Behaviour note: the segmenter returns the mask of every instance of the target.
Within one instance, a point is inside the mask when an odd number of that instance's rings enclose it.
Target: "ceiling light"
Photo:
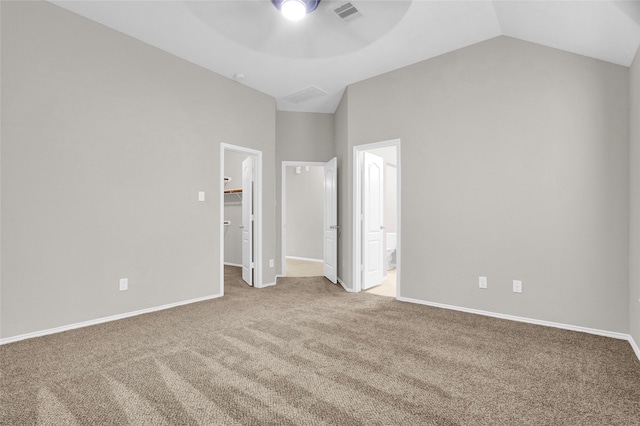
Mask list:
[[[298,21],[304,18],[306,14],[310,13],[316,9],[320,1],[321,0],[271,0],[274,6],[281,11],[285,18],[292,21]]]
[[[307,12],[305,6],[302,1],[296,0],[285,0],[281,5],[281,11],[284,17],[292,21],[298,21],[305,17]]]

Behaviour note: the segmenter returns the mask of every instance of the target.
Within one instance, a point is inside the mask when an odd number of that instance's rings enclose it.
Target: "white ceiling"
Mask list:
[[[624,1],[520,1],[350,0],[364,15],[346,24],[329,12],[348,0],[322,0],[317,10],[298,23],[287,22],[269,0],[199,1],[71,1],[51,0],[57,5],[232,79],[239,73],[245,76],[241,83],[274,97],[280,111],[334,112],[347,85],[501,35],[505,35],[626,66],[630,65],[640,44],[640,0]],[[284,97],[312,87],[318,88],[307,91],[320,96],[304,101],[291,101]]]

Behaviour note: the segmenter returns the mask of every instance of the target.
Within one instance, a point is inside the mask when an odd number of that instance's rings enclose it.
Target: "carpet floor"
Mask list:
[[[349,294],[322,278],[283,278],[273,288],[253,289],[240,282],[237,268],[226,268],[225,297],[103,324],[0,346],[0,424],[9,425],[376,425],[640,425],[640,363],[626,341],[411,304],[372,294]]]

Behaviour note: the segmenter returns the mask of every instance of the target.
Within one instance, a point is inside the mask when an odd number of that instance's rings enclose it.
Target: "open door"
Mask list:
[[[384,195],[384,182],[383,178],[384,164],[384,158],[363,151],[363,176],[362,211],[363,215],[362,230],[363,242],[362,246],[363,272],[362,289],[365,290],[374,286],[381,284],[384,279],[384,228],[383,223]]]
[[[324,261],[323,272],[325,277],[335,284],[337,281],[337,234],[338,230],[337,219],[337,159],[334,157],[324,165]]]
[[[242,231],[242,279],[250,286],[254,285],[253,276],[254,265],[253,252],[253,239],[254,223],[253,200],[254,170],[254,156],[251,155],[242,162],[242,223],[241,227]]]

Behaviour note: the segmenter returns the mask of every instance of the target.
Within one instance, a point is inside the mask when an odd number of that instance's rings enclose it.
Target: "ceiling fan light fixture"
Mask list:
[[[289,20],[294,22],[299,21],[305,17],[309,13],[315,10],[321,0],[271,0],[273,5],[280,10],[284,17]]]
[[[306,16],[307,12],[306,6],[299,0],[284,0],[281,5],[281,12],[286,19],[296,22],[302,19]]]

